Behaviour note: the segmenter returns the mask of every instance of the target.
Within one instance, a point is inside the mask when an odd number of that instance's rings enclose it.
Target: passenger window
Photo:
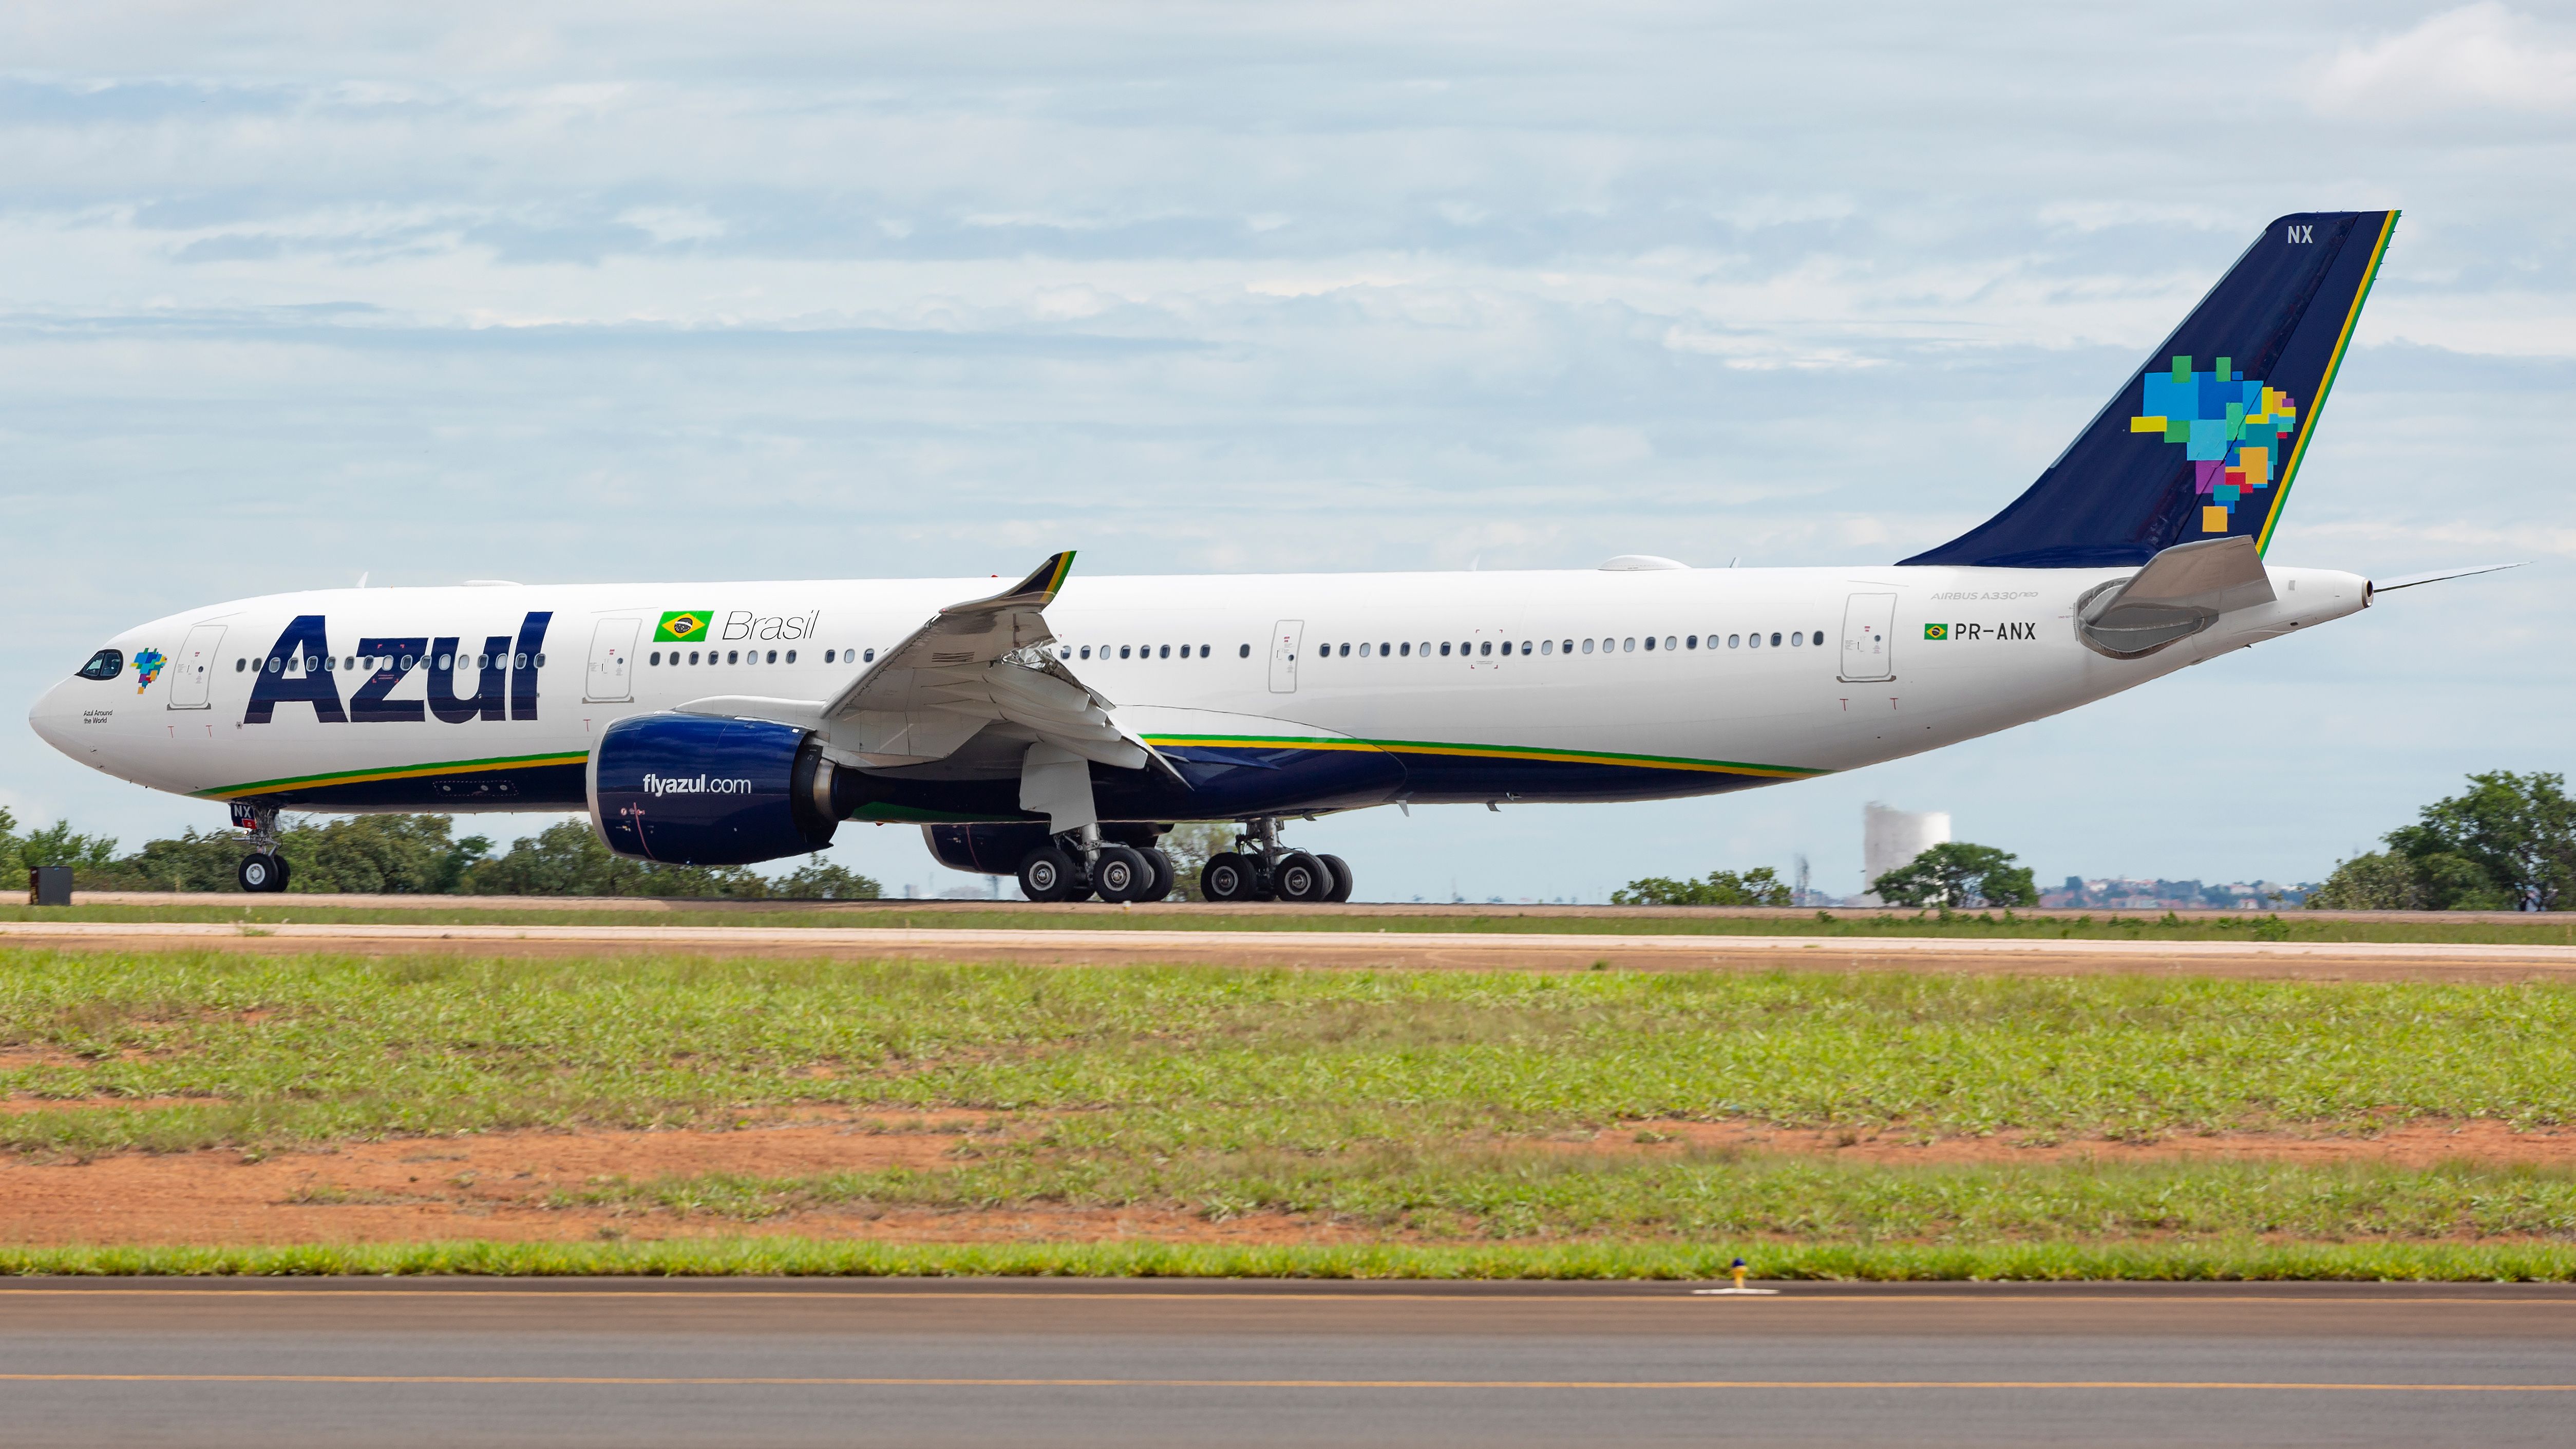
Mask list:
[[[792,664],[796,662],[796,655],[797,651],[791,649],[785,652],[785,663]]]
[[[125,660],[123,653],[115,649],[102,649],[95,652],[91,658],[76,672],[76,676],[93,680],[111,680],[117,678],[123,671]]]
[[[534,665],[540,669],[544,667],[546,663],[546,656],[541,652],[534,656]]]
[[[1790,633],[1789,642],[1791,647],[1802,647],[1805,641],[1803,631]]]
[[[877,652],[872,648],[868,648],[863,651],[862,657],[864,662],[873,662]]]
[[[1171,654],[1171,649],[1169,645],[1160,646],[1158,657],[1168,659]]]
[[[1493,645],[1491,641],[1486,641],[1481,646],[1480,653],[1489,657],[1493,652]]]
[[[779,651],[775,650],[768,650],[764,662],[770,664],[775,664],[779,662]]]
[[[1748,636],[1748,643],[1749,647],[1757,649],[1762,647],[1762,636],[1757,633]]]
[[[659,666],[662,662],[662,657],[660,651],[654,651],[648,657],[648,664],[654,666]]]
[[[1825,636],[1823,631],[1819,630],[1813,632],[1811,641],[1814,646],[1821,647],[1825,644]]]
[[[1652,636],[1647,636],[1644,641],[1646,652],[1653,652],[1656,647],[1656,639]]]
[[[246,657],[237,657],[236,664],[236,673],[244,672],[246,668]]]
[[[697,665],[700,661],[700,656],[699,652],[694,650],[689,652],[687,658],[687,662],[692,665]]]
[[[1730,634],[1727,640],[1727,645],[1730,649],[1739,647],[1741,636]]]
[[[1549,640],[1540,642],[1540,654],[1545,655],[1552,655],[1555,648],[1555,640]]]
[[[1132,646],[1121,646],[1119,656],[1122,659],[1130,658],[1132,654]]]
[[[725,661],[728,665],[737,664],[739,661],[739,651],[727,651]]]
[[[1398,646],[1399,657],[1410,657],[1412,650],[1412,644],[1408,641]]]
[[[1634,652],[1636,648],[1637,642],[1633,636],[1625,639],[1622,646],[1624,652]]]
[[[1772,647],[1778,647],[1781,642],[1781,635],[1776,631],[1772,633],[1770,640]]]
[[[1593,639],[1587,637],[1582,642],[1582,652],[1588,655],[1594,652],[1595,644]]]
[[[1199,647],[1199,657],[1203,659],[1210,657],[1211,650],[1211,646],[1203,644]]]
[[[1351,645],[1348,643],[1342,643],[1339,648],[1339,657],[1350,657],[1351,653]]]
[[[1672,636],[1666,636],[1664,640],[1664,648],[1668,653],[1676,647],[1676,639]]]
[[[1695,634],[1688,636],[1684,636],[1684,648],[1695,651],[1699,646],[1699,636]]]
[[[1442,657],[1448,657],[1451,653],[1451,645],[1448,641],[1443,641],[1440,646],[1440,653]]]
[[[1088,660],[1091,656],[1091,646],[1080,646],[1078,657],[1083,660]]]
[[[1248,643],[1239,645],[1238,658],[1249,658],[1250,650]]]

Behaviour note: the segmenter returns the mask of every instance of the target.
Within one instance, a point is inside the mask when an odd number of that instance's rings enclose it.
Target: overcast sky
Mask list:
[[[374,583],[1009,574],[1075,546],[1084,572],[1578,567],[1636,550],[1717,566],[1886,562],[1952,536],[2017,495],[2271,216],[2301,209],[2406,208],[2271,559],[2388,575],[2515,557],[2529,569],[2394,595],[2366,614],[1996,738],[1823,781],[1666,805],[1372,811],[1290,833],[1353,858],[1365,896],[1599,896],[1629,876],[1813,860],[1821,888],[1858,889],[1861,804],[1950,810],[1962,836],[2016,850],[2039,874],[2314,879],[2476,768],[2566,769],[2575,701],[2558,612],[2576,547],[2576,26],[2566,10],[2373,4],[1914,7],[1524,6],[209,4],[21,3],[0,10],[0,553],[18,627],[0,639],[0,804],[140,841],[223,813],[94,775],[40,744],[22,709],[114,629],[182,607],[276,589]],[[845,826],[836,855],[892,884],[948,888],[909,829]]]

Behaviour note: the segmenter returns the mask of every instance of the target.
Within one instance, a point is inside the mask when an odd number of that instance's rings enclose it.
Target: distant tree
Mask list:
[[[2556,909],[2576,877],[2576,803],[2566,796],[2562,774],[2497,771],[2468,776],[2470,789],[2422,808],[2419,823],[2392,831],[2384,838],[2392,851],[2415,863],[2418,869],[2451,893],[2438,909]],[[2468,863],[2483,877],[2483,886],[2472,885],[2454,869],[2438,862],[2443,856]]]
[[[771,884],[773,893],[777,898],[835,900],[878,899],[882,894],[882,887],[876,880],[850,871],[839,865],[825,862],[822,855],[818,852],[810,856],[806,864]]]
[[[1793,902],[1793,890],[1768,866],[1740,873],[1716,869],[1703,879],[1640,878],[1612,894],[1612,903],[1626,905],[1790,906]]]
[[[45,829],[31,831],[16,842],[21,868],[64,866],[97,869],[111,865],[116,859],[116,841],[112,838],[80,834],[73,831],[66,818]]]
[[[2034,906],[2039,897],[2031,869],[2012,865],[2018,856],[1990,847],[1964,842],[1947,842],[1929,847],[1904,866],[1881,875],[1871,887],[1882,900],[1894,905],[1967,907]]]
[[[288,860],[290,890],[297,892],[381,894],[432,894],[453,892],[468,869],[490,852],[491,840],[480,835],[451,840],[452,818],[444,815],[384,814],[349,817],[324,824],[301,822],[280,831],[280,850]]]
[[[2371,852],[2340,863],[2324,884],[2309,894],[2304,904],[2309,909],[2358,910],[2389,910],[2514,909],[2512,901],[2476,863],[2454,854],[2433,854],[2412,858],[2396,852]]]
[[[586,820],[574,819],[547,828],[536,837],[517,840],[506,854],[477,862],[463,871],[459,889],[468,894],[633,897],[763,898],[775,894],[770,882],[744,867],[693,867],[632,860],[611,852]]]

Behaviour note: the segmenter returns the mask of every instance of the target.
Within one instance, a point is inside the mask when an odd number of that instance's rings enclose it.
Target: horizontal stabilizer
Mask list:
[[[2127,582],[2099,589],[2079,606],[2079,630],[2088,644],[2116,658],[2139,658],[2207,628],[2225,612],[2272,603],[2276,598],[2253,538],[2239,535],[2179,545],[2162,551]]]

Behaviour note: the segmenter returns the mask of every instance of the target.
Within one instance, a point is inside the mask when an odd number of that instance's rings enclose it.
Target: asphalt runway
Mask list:
[[[1689,1285],[817,1280],[380,1280],[22,1280],[0,1285],[0,1443],[11,1445],[908,1445],[2376,1445],[2576,1443],[2576,1292],[2549,1285],[1783,1285],[1773,1297],[1696,1296]]]
[[[1889,970],[2053,975],[2140,972],[2304,979],[2499,981],[2563,978],[2576,972],[2576,945],[2451,943],[2092,940],[2033,938],[1742,936],[1735,935],[1073,928],[1045,929],[876,927],[144,922],[0,921],[0,944],[88,949],[558,956],[647,952],[1004,961],[1044,964],[1206,963],[1290,967],[1577,970],[1595,965],[1628,970]]]

